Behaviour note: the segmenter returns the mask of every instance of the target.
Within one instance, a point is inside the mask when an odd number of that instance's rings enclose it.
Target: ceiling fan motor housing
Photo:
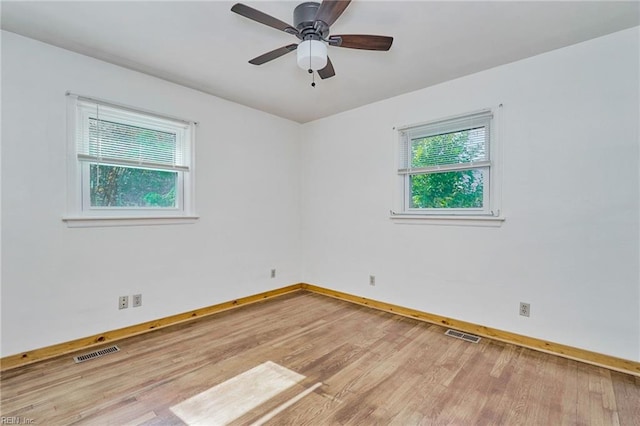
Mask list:
[[[314,21],[321,3],[313,2],[305,2],[300,4],[294,9],[293,16],[294,25],[299,31],[302,40],[318,40],[326,38],[329,33],[329,28],[323,21]]]

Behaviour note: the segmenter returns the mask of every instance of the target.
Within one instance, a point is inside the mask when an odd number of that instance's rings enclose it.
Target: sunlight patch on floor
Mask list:
[[[171,411],[190,426],[204,425],[209,426],[227,424],[267,401],[287,389],[302,381],[304,376],[270,361],[268,361],[253,368],[184,401],[171,407]]]

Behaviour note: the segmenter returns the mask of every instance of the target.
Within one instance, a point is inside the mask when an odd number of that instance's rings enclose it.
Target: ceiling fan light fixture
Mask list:
[[[297,63],[299,67],[305,70],[309,70],[310,69],[315,71],[323,69],[327,64],[327,48],[326,44],[319,40],[305,40],[300,43],[297,48]]]

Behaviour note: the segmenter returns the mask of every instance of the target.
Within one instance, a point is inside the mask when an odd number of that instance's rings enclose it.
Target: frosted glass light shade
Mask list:
[[[299,67],[306,70],[311,69],[315,71],[322,69],[327,65],[327,46],[322,41],[316,40],[305,40],[298,45],[297,50],[297,62]]]

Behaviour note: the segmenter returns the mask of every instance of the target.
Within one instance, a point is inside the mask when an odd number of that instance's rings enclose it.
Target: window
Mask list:
[[[493,137],[492,124],[493,114],[489,110],[416,126],[406,127],[399,130],[399,163],[398,167],[399,191],[401,195],[399,215],[448,216],[495,216],[492,206],[492,180],[495,174],[492,158],[492,141]]]
[[[100,218],[101,221],[130,219],[135,223],[142,223],[141,219],[193,218],[193,166],[192,162],[194,123],[160,116],[90,99],[70,95],[69,127],[70,141],[69,201],[71,217],[64,219],[68,221]]]

